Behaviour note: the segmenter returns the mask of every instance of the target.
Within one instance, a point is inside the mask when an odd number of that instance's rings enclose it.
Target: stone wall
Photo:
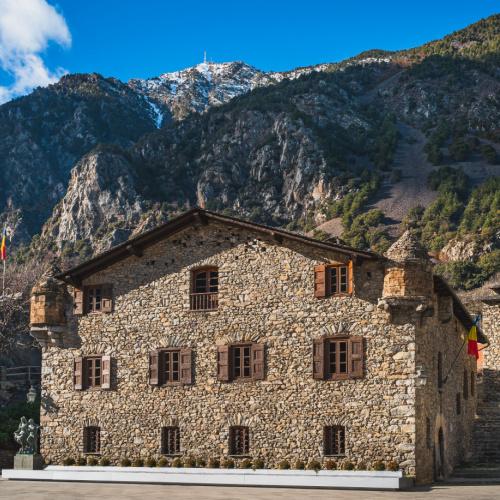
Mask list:
[[[44,347],[43,356],[42,452],[46,460],[59,464],[64,457],[82,454],[82,426],[95,423],[102,428],[102,453],[115,462],[125,456],[132,458],[160,455],[160,426],[177,423],[181,430],[181,447],[184,455],[221,457],[228,454],[228,426],[241,423],[250,427],[250,455],[264,458],[268,466],[276,466],[281,459],[323,460],[323,425],[341,424],[346,426],[346,458],[354,463],[396,460],[408,474],[415,474],[415,327],[412,323],[390,324],[389,314],[375,306],[384,286],[382,261],[359,261],[354,265],[355,284],[353,297],[314,298],[313,268],[317,263],[347,260],[345,255],[296,243],[280,245],[255,233],[212,223],[188,229],[146,250],[141,258],[131,257],[90,277],[84,284],[113,283],[115,299],[113,314],[90,314],[79,319],[75,348]],[[337,334],[363,335],[365,354],[365,377],[358,380],[320,381],[312,379],[312,342],[317,337]],[[241,339],[262,341],[266,347],[266,373],[264,381],[221,383],[216,378],[216,346]],[[155,388],[148,384],[148,354],[153,349],[171,346],[185,346],[194,349],[194,385]],[[112,356],[112,391],[73,391],[73,360],[78,356],[100,353]],[[211,264],[219,267],[219,310],[212,312],[189,312],[190,269]]]

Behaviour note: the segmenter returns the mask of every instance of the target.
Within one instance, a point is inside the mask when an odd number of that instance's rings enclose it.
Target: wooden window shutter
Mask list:
[[[252,378],[255,380],[263,380],[264,376],[265,358],[264,359],[265,348],[264,344],[258,343],[252,345]]]
[[[180,350],[180,380],[182,384],[192,384],[192,349],[188,348],[184,348]]]
[[[313,378],[317,380],[323,380],[325,377],[325,343],[323,338],[319,339],[313,339]]]
[[[353,264],[353,260],[350,260],[348,264],[348,293],[351,294],[353,293],[354,285],[354,281]]]
[[[101,389],[111,389],[111,357],[108,355],[103,355],[101,359],[102,375],[101,385]]]
[[[158,385],[159,381],[159,355],[158,351],[151,351],[149,357],[149,381],[150,385]]]
[[[77,390],[82,390],[83,388],[83,358],[81,357],[77,357],[74,361],[74,389]]]
[[[363,337],[357,336],[359,337],[351,337],[349,340],[349,378],[362,378],[364,374],[364,365],[363,361],[364,357],[363,346]]]
[[[226,381],[224,382],[230,381],[230,345],[224,345],[222,346],[218,346],[217,359],[217,377],[219,381]]]
[[[84,295],[83,290],[75,288],[74,287],[73,294],[73,313],[76,315],[82,315],[84,312]]]
[[[316,298],[326,298],[326,265],[322,264],[315,266],[314,271],[315,280],[314,285],[314,294]]]
[[[113,289],[112,285],[108,284],[104,284],[106,285],[102,285],[102,312],[107,313],[108,313],[112,312],[113,306]]]

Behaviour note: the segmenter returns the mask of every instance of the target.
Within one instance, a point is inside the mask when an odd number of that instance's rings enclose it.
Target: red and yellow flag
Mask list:
[[[477,360],[479,357],[478,347],[477,336],[477,327],[475,323],[474,323],[470,330],[468,334],[468,354],[475,357]]]
[[[6,228],[4,228],[2,234],[2,238],[0,248],[0,260],[2,261],[6,261],[7,257],[7,233]]]

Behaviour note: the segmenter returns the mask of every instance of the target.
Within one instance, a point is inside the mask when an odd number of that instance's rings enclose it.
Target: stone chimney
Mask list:
[[[66,285],[54,277],[60,271],[57,267],[53,265],[33,288],[30,303],[30,326],[31,334],[43,347],[50,343],[58,343],[62,342],[62,336],[67,329],[67,316],[66,311],[68,303],[68,296]]]
[[[386,253],[388,259],[384,279],[383,297],[431,298],[433,293],[433,278],[432,265],[428,256],[427,252],[421,244],[415,234],[407,229],[400,238],[390,247]]]

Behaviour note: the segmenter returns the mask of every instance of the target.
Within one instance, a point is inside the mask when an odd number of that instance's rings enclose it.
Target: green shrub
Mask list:
[[[89,456],[88,458],[87,456],[87,465],[91,466],[95,466],[98,465],[98,460],[97,458],[93,456]]]
[[[72,457],[68,457],[64,459],[63,460],[62,464],[65,466],[71,466],[75,465],[75,461]]]
[[[218,469],[220,466],[220,461],[218,458],[210,457],[208,460],[207,467],[210,468],[214,468]]]
[[[392,471],[398,471],[399,469],[399,464],[395,461],[389,461],[387,465],[387,470]]]
[[[364,462],[360,462],[356,465],[356,469],[358,470],[362,470],[363,471],[368,470],[367,464]]]
[[[146,466],[149,467],[155,467],[157,466],[157,462],[155,458],[153,457],[148,457],[145,463]]]
[[[131,462],[130,459],[126,458],[122,458],[120,461],[120,465],[123,467],[129,467],[131,466]]]
[[[243,469],[248,469],[252,468],[252,461],[249,459],[244,459],[240,464],[240,468]]]
[[[260,458],[257,458],[253,460],[253,463],[252,468],[255,470],[259,469],[263,469],[265,468],[265,464],[264,460]]]
[[[336,470],[337,468],[337,463],[333,460],[327,460],[324,465],[325,469],[328,470]]]
[[[355,468],[355,464],[350,461],[345,461],[342,465],[342,469],[345,470],[354,470]]]
[[[315,460],[311,460],[307,465],[307,469],[309,470],[313,470],[317,472],[317,471],[321,470],[321,464],[319,461]]]
[[[372,468],[376,471],[384,471],[385,469],[385,463],[381,461],[376,461],[375,463],[374,461]]]
[[[282,470],[287,470],[291,468],[291,466],[288,460],[283,460],[278,464],[278,468]]]
[[[110,466],[110,459],[106,457],[102,457],[99,461],[99,465],[102,466]]]
[[[207,463],[205,459],[201,457],[198,457],[196,460],[196,467],[198,467],[203,468],[207,466]]]
[[[160,467],[167,467],[169,464],[169,462],[167,458],[165,457],[161,457],[158,461],[157,466]]]
[[[173,459],[171,466],[174,467],[179,468],[183,467],[183,462],[181,458],[179,457],[177,457]]]
[[[83,466],[87,465],[87,461],[85,457],[80,456],[80,457],[77,458],[77,465],[79,466]]]
[[[144,460],[141,458],[135,458],[132,464],[133,467],[143,467],[144,465]]]
[[[294,469],[299,470],[304,470],[305,468],[305,463],[301,460],[297,460],[294,465]]]
[[[221,465],[223,468],[232,469],[235,467],[235,461],[229,458],[223,461]]]
[[[196,466],[196,460],[192,457],[186,457],[184,460],[184,467],[191,468],[197,467]]]

